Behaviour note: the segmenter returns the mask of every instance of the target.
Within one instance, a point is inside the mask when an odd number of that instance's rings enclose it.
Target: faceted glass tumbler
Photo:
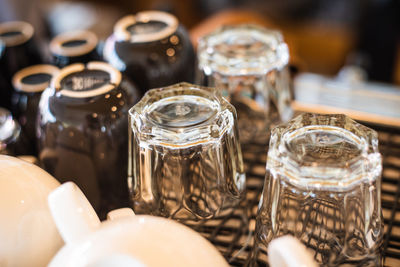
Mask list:
[[[198,68],[197,83],[214,87],[222,91],[223,95],[234,105],[238,113],[240,138],[242,143],[263,140],[268,136],[270,126],[290,120],[293,112],[290,106],[291,96],[291,81],[288,69],[289,54],[288,47],[279,32],[270,30],[254,25],[240,25],[236,26],[224,26],[200,39],[197,53],[198,61]]]
[[[245,185],[245,176],[241,151],[238,138],[235,109],[216,90],[185,83],[180,83],[168,87],[149,90],[144,96],[130,111],[130,130],[128,184],[134,211],[139,214],[150,214],[178,220],[184,223],[188,221],[200,221],[222,216],[235,209],[240,201],[244,197]]]
[[[382,162],[378,147],[377,133],[344,115],[322,115],[305,113],[288,122],[273,129],[271,135],[267,163],[267,172],[262,196],[256,221],[255,257],[259,257],[273,238],[288,234],[294,235],[315,252],[315,259],[324,266],[334,266],[347,263],[363,266],[381,266],[379,251],[383,233],[383,221],[380,202]]]

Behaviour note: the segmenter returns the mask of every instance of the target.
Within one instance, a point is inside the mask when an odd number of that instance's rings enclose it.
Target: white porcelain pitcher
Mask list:
[[[14,157],[0,155],[0,267],[25,266],[40,267],[45,266],[62,246],[63,242],[56,228],[49,210],[47,202],[47,197],[49,193],[60,185],[58,181],[49,174],[37,166]]]

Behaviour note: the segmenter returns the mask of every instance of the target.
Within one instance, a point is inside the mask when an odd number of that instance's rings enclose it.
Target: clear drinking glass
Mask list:
[[[216,90],[185,83],[180,83],[168,87],[150,90],[144,96],[129,112],[130,117],[129,158],[128,182],[134,211],[139,214],[151,214],[178,220],[186,224],[223,216],[235,209],[240,201],[244,197],[245,185],[245,176],[241,151],[238,140],[235,109]]]
[[[346,263],[361,266],[381,266],[379,248],[382,240],[383,228],[380,197],[382,163],[378,148],[377,133],[344,115],[320,115],[307,113],[299,116],[288,123],[272,129],[267,164],[267,173],[256,222],[255,249],[255,258],[259,257],[273,238],[288,234],[292,234],[315,251],[315,259],[324,266],[335,266]]]
[[[287,122],[292,116],[292,110],[290,106],[291,96],[290,88],[291,84],[288,68],[289,54],[288,48],[279,32],[270,30],[254,25],[241,25],[237,26],[223,26],[212,33],[200,39],[197,52],[198,62],[198,84],[215,87],[222,91],[224,96],[234,105],[238,113],[240,138],[242,143],[261,140],[265,140],[269,133],[269,126],[282,122]]]

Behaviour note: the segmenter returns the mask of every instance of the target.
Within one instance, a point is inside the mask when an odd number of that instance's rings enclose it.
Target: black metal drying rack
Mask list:
[[[260,198],[263,186],[265,173],[265,167],[268,147],[266,143],[262,144],[246,144],[242,149],[244,159],[247,178],[247,188],[246,201],[243,201],[241,208],[234,212],[227,218],[215,221],[214,224],[202,229],[202,234],[215,245],[228,260],[232,266],[245,266],[251,254],[253,247],[253,237],[258,203]],[[366,125],[378,131],[379,137],[379,148],[383,158],[382,193],[381,197],[384,222],[384,235],[382,247],[382,252],[383,262],[385,267],[395,267],[400,266],[400,128],[394,128],[382,126],[370,125]],[[267,265],[265,258],[257,260],[260,266]],[[248,219],[243,217],[243,213],[247,213]]]

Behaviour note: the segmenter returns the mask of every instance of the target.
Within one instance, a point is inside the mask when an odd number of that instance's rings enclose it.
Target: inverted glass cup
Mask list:
[[[255,253],[254,258],[261,256],[272,239],[283,235],[292,234],[315,251],[315,259],[324,266],[334,266],[347,263],[354,263],[358,266],[380,266],[379,248],[382,240],[383,230],[383,223],[380,198],[382,165],[378,147],[377,133],[343,115],[320,115],[307,113],[297,117],[287,124],[280,125],[272,130],[267,163],[267,172],[262,196],[256,221]]]
[[[290,106],[291,95],[290,90],[290,76],[288,70],[289,52],[287,46],[279,32],[270,30],[254,25],[238,25],[234,26],[224,26],[200,39],[197,53],[198,61],[198,84],[215,87],[221,90],[223,95],[234,105],[238,113],[240,137],[242,143],[266,140],[269,133],[269,126],[283,122],[287,122],[292,116],[292,110]]]
[[[130,130],[128,183],[134,211],[139,214],[151,214],[178,220],[189,225],[198,222],[226,215],[237,207],[239,202],[244,197],[245,183],[245,177],[241,151],[238,140],[235,109],[215,89],[198,86],[186,83],[180,83],[168,87],[150,90],[144,96],[130,111]]]

